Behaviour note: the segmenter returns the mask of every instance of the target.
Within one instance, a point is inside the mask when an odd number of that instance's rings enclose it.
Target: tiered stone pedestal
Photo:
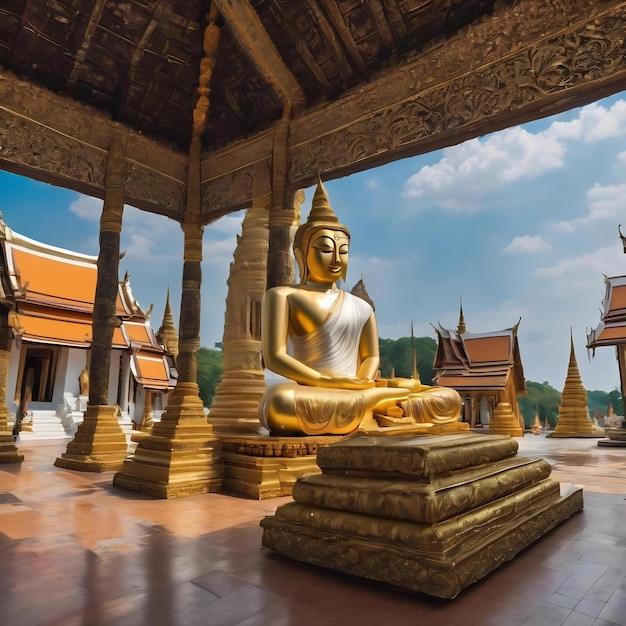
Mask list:
[[[263,546],[295,559],[443,598],[454,598],[460,591],[486,575],[583,507],[582,489],[550,480],[551,466],[546,461],[517,458],[517,441],[505,436],[468,433],[435,437],[395,437],[355,436],[318,450],[318,463],[323,473],[300,478],[293,487],[294,502],[279,507],[274,515],[263,520]]]
[[[124,434],[118,420],[117,406],[101,405],[88,405],[83,421],[79,426],[73,440],[69,442],[65,453],[54,462],[55,466],[66,469],[90,472],[99,472],[114,471],[120,469],[126,457],[128,445]]]
[[[219,443],[215,437],[212,428],[207,422],[196,383],[178,382],[160,422],[155,423],[150,435],[142,433],[133,436],[132,440],[138,443],[134,455],[125,460],[122,469],[114,475],[113,484],[120,487],[137,491],[159,498],[172,498],[204,493],[221,491],[223,468]]]
[[[598,447],[626,447],[626,427],[622,427],[618,428],[605,428],[606,439],[602,439],[598,441]]]
[[[257,499],[262,499],[290,495],[293,485],[299,477],[309,473],[320,473],[316,460],[318,449],[344,439],[340,436],[279,437],[255,435],[220,437],[224,463],[224,488]]]
[[[519,423],[512,410],[510,403],[501,401],[494,408],[492,418],[489,425],[489,429],[490,433],[501,435],[507,435],[513,437],[523,437],[524,433],[523,429]]]
[[[15,444],[15,440],[11,431],[8,425],[8,420],[9,414],[6,406],[0,406],[0,464],[5,463],[10,463],[23,462],[24,456],[18,450]]]

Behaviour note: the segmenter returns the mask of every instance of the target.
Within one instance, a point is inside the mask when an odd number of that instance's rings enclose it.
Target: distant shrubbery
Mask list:
[[[540,383],[527,380],[526,384],[528,392],[528,396],[519,396],[518,399],[525,423],[529,428],[533,423],[537,412],[542,424],[547,420],[551,429],[556,425],[561,399],[561,392],[552,387],[547,381]],[[610,392],[595,390],[587,392],[587,399],[590,415],[593,419],[596,410],[601,418],[606,415],[609,404],[613,407],[615,414],[624,415],[624,406],[620,391],[614,390]]]

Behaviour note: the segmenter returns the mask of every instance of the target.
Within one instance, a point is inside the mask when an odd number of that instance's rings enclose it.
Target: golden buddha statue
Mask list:
[[[367,302],[338,288],[337,281],[346,277],[350,239],[349,230],[339,222],[330,205],[326,191],[319,180],[308,219],[296,232],[293,247],[300,274],[300,284],[269,289],[264,296],[262,314],[262,349],[266,367],[293,382],[281,382],[269,387],[261,401],[259,409],[261,423],[273,434],[305,435],[346,434],[359,429],[363,431],[380,431],[381,426],[417,426],[457,421],[460,417],[461,399],[457,392],[448,388],[423,386],[418,379],[395,378],[386,380],[374,380],[379,367],[378,333],[374,311]]]

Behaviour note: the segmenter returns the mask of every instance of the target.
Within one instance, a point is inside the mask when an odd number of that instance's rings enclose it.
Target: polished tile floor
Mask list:
[[[529,435],[519,440],[521,455],[547,458],[553,465],[556,480],[584,485],[585,509],[451,602],[419,596],[283,558],[261,548],[260,519],[290,498],[256,501],[224,494],[208,494],[173,500],[160,500],[112,487],[112,474],[81,473],[55,468],[52,463],[64,449],[63,442],[18,442],[25,462],[0,466],[0,625],[154,626],[165,625],[255,626],[390,625],[597,626],[626,625],[626,448],[599,448],[593,439],[548,439]]]

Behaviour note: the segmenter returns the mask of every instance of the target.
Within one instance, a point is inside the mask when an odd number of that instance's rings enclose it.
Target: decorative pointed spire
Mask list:
[[[324,222],[334,224],[339,224],[339,221],[330,204],[328,194],[318,174],[318,183],[313,197],[311,210],[307,219],[308,222]]]
[[[467,330],[464,318],[462,306],[462,299],[460,299],[460,308],[459,319],[457,327],[457,332],[460,336],[461,335],[467,332]]]
[[[570,327],[570,354],[568,370],[562,393],[562,399],[559,409],[558,423],[552,436],[556,437],[581,436],[593,436],[593,430],[587,403],[587,394],[582,382],[575,354],[572,329]]]
[[[372,309],[375,310],[375,306],[373,301],[368,293],[364,282],[362,277],[354,286],[351,291],[351,294],[355,296],[360,298],[372,306]]]
[[[168,286],[164,312],[161,325],[157,333],[157,339],[172,356],[176,357],[178,354],[178,337],[171,309],[170,300],[170,291]]]

